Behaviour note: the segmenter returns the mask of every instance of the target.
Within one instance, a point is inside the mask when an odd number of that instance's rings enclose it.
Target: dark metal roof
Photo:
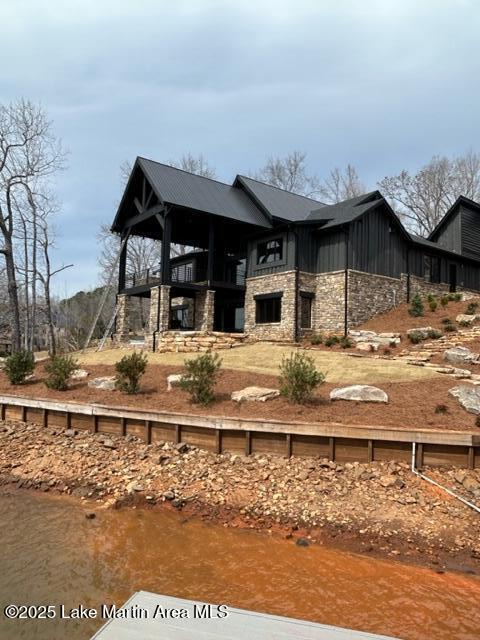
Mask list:
[[[350,223],[370,209],[379,205],[384,199],[378,191],[374,191],[331,205],[327,205],[312,211],[308,216],[306,220],[323,222],[322,229],[330,228],[341,225]]]
[[[267,212],[270,216],[293,222],[305,220],[313,209],[318,209],[323,203],[308,197],[293,193],[285,190],[242,175],[237,175],[233,185],[243,188],[265,212]]]
[[[268,228],[272,225],[268,218],[252,201],[243,191],[230,185],[147,159],[139,157],[137,162],[159,197],[164,203],[185,207],[259,226]]]

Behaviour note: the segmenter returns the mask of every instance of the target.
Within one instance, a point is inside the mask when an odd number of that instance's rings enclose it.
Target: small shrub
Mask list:
[[[429,302],[429,308],[432,313],[433,313],[437,310],[438,306],[438,302],[434,299],[430,301]]]
[[[430,292],[427,296],[427,300],[429,303],[436,300],[435,296],[431,293]]]
[[[464,328],[472,326],[471,325],[471,323],[465,320],[460,320],[458,324],[462,327]]]
[[[140,379],[145,372],[148,360],[146,353],[134,352],[133,354],[124,356],[120,361],[115,364],[116,376],[116,388],[129,394],[135,394],[139,392],[140,386]]]
[[[387,348],[384,348],[383,352],[384,356],[390,356],[391,354],[392,353],[390,348],[389,347],[385,347]]]
[[[425,339],[423,333],[419,331],[413,331],[408,334],[408,337],[412,344],[418,344],[424,340]]]
[[[449,296],[447,295],[443,295],[440,299],[440,303],[443,308],[445,308],[447,305],[448,307],[449,300]]]
[[[340,341],[339,337],[335,335],[334,335],[327,337],[324,342],[325,346],[330,347],[334,345],[339,343]]]
[[[221,365],[221,360],[217,354],[212,354],[206,353],[189,360],[185,361],[186,374],[181,378],[180,387],[184,390],[189,392],[193,403],[206,405],[214,400],[214,389],[217,375]]]
[[[317,370],[314,362],[312,358],[302,353],[297,352],[283,357],[280,367],[280,392],[284,396],[291,402],[303,404],[311,398],[314,388],[321,384],[325,381],[325,375]]]
[[[431,339],[437,339],[441,338],[443,334],[442,333],[441,331],[434,329],[430,329],[428,332],[428,338]]]
[[[457,331],[456,325],[451,322],[447,323],[444,323],[444,325],[443,327],[445,332],[453,332]]]
[[[354,344],[352,340],[348,336],[344,336],[340,339],[339,343],[342,348],[345,349],[353,347]]]
[[[409,310],[409,314],[414,317],[419,317],[424,315],[424,308],[423,303],[419,294],[416,294],[411,301],[411,305]]]
[[[27,377],[33,373],[35,365],[33,352],[22,350],[12,354],[6,359],[4,369],[6,376],[12,385],[18,385],[23,383]]]
[[[462,294],[460,293],[450,293],[448,294],[448,298],[451,302],[452,301],[458,302],[462,300]]]
[[[68,380],[78,365],[77,361],[72,356],[62,355],[56,355],[51,358],[50,361],[46,363],[45,370],[47,377],[45,383],[48,388],[63,391],[68,389]]]
[[[441,324],[444,325],[452,324],[451,318],[445,317],[441,319]]]
[[[321,345],[323,342],[323,338],[322,334],[316,334],[312,336],[310,341],[312,345]]]
[[[448,413],[448,407],[444,404],[437,404],[435,408],[435,414],[439,414],[443,415]]]
[[[465,311],[465,314],[468,315],[475,315],[477,312],[478,307],[478,303],[474,302],[470,302]]]

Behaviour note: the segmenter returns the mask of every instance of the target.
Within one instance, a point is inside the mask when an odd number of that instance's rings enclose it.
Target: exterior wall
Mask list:
[[[214,323],[214,313],[215,291],[211,290],[201,291],[197,293],[195,301],[195,331],[212,331]]]
[[[290,271],[295,268],[295,234],[291,231],[279,231],[270,232],[249,242],[248,247],[248,254],[247,277],[255,277]],[[283,241],[283,255],[282,260],[265,264],[257,264],[257,248],[259,243],[264,241],[276,239],[280,237]]]
[[[317,274],[315,278],[316,282],[316,293],[313,306],[312,325],[315,331],[336,331],[343,330],[345,317],[345,270],[328,273]]]
[[[348,324],[350,328],[362,323],[374,316],[385,312],[406,301],[407,295],[406,281],[402,279],[349,270],[348,277]]]
[[[246,279],[245,305],[245,333],[261,340],[295,340],[295,308],[296,274],[294,270],[289,272],[278,273]],[[256,324],[256,306],[255,295],[275,293],[283,292],[281,304],[281,322]]]
[[[148,350],[153,350],[158,333],[168,330],[169,326],[170,312],[170,286],[166,285],[160,285],[151,289],[150,308],[147,330],[145,334],[145,343]]]
[[[246,339],[246,335],[238,333],[210,332],[208,331],[167,331],[157,338],[156,347],[156,352],[208,352],[223,349],[229,349],[242,344]]]
[[[413,275],[410,276],[410,299],[414,296],[418,294],[424,298],[430,294],[440,296],[448,294],[450,290],[449,284],[443,283],[435,283],[429,282],[424,278]],[[406,283],[407,277],[405,274],[402,278]]]

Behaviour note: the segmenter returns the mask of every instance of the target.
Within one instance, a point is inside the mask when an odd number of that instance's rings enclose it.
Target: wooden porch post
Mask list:
[[[121,237],[121,241],[125,243],[124,244],[120,254],[119,261],[119,267],[118,288],[118,292],[121,292],[125,288],[126,278],[126,269],[127,251],[128,237],[126,240],[126,236],[128,232],[124,232]]]
[[[164,216],[162,244],[161,265],[161,284],[170,284],[170,260],[171,238],[171,225],[172,223],[169,211],[166,211]]]
[[[207,268],[207,286],[210,287],[213,281],[214,275],[214,250],[215,232],[214,225],[213,216],[209,216],[209,230],[208,245]]]

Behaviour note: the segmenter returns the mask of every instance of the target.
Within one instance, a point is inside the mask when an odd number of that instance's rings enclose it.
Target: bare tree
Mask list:
[[[296,150],[283,157],[270,157],[264,167],[251,176],[256,179],[276,187],[295,193],[311,197],[318,195],[320,188],[320,183],[316,175],[308,173],[306,161],[307,153]]]
[[[174,160],[168,161],[170,165],[188,172],[208,178],[214,179],[216,176],[215,168],[211,167],[202,154],[194,156],[190,153],[186,153],[181,157],[179,161]]]
[[[424,166],[413,175],[405,170],[394,176],[386,177],[379,182],[379,186],[386,197],[390,199],[397,212],[409,229],[423,236],[428,236],[433,230],[458,197],[463,195],[474,200],[480,200],[480,155],[471,151],[463,156],[451,159],[444,157],[435,156]]]
[[[354,166],[348,164],[344,170],[337,168],[332,169],[328,177],[324,179],[319,188],[318,192],[323,201],[329,204],[333,204],[362,195],[367,190],[361,181]]]
[[[8,285],[8,293],[11,316],[12,338],[12,347],[15,351],[21,348],[21,327],[15,252],[15,234],[21,225],[15,203],[22,203],[29,200],[31,183],[37,185],[62,167],[64,162],[64,155],[59,142],[52,134],[51,125],[41,107],[23,99],[8,105],[0,105],[0,231],[3,241],[0,252],[4,256]],[[22,197],[21,192],[26,193],[26,198]]]

